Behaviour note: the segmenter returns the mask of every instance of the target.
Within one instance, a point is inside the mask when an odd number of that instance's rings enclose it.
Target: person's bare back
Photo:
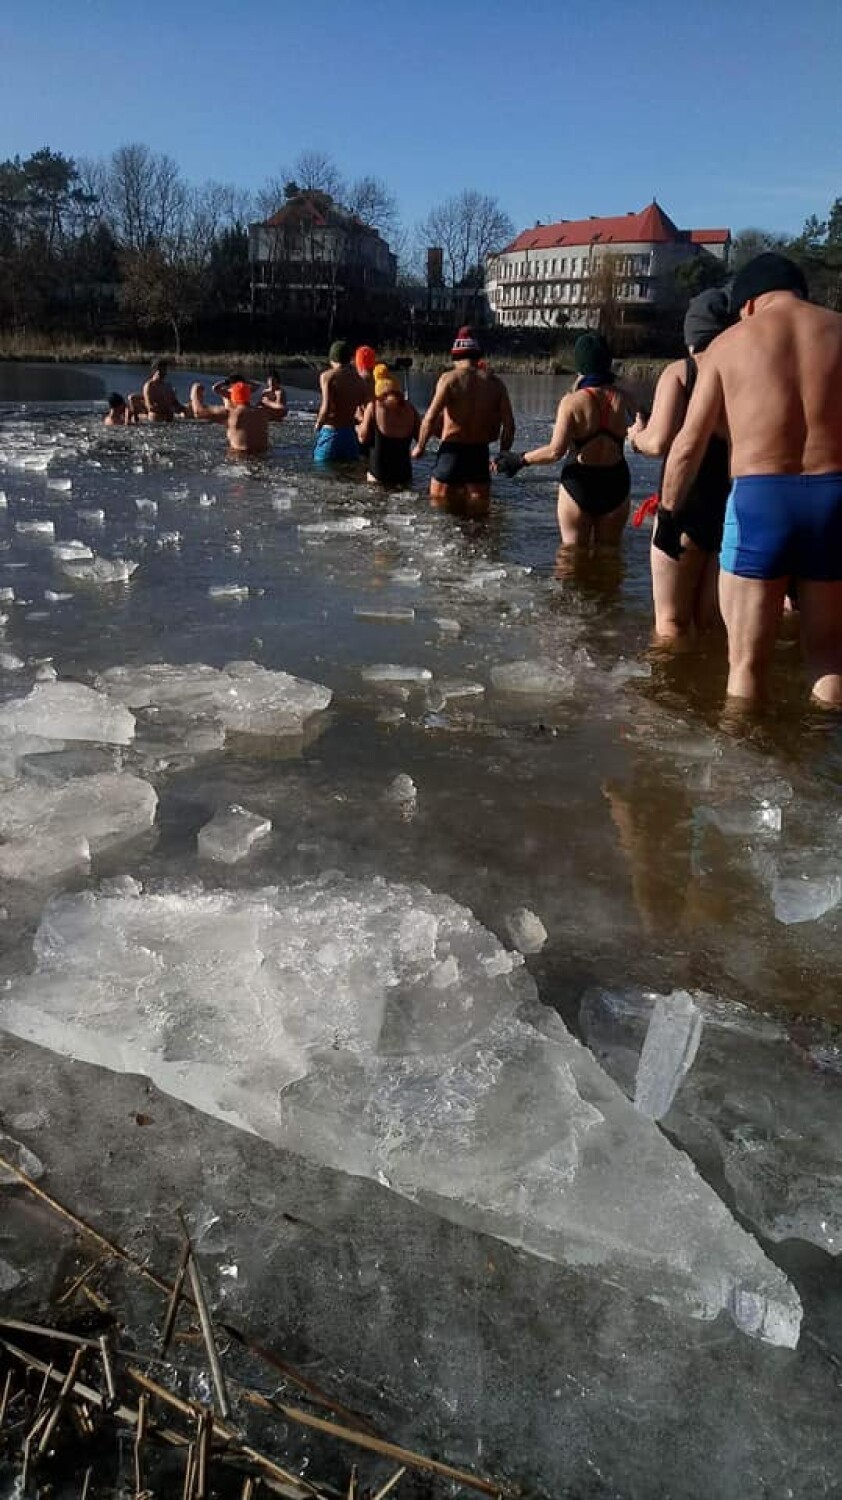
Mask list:
[[[269,426],[270,416],[267,410],[260,405],[253,407],[240,405],[231,407],[227,412],[227,434],[229,449],[233,452],[251,455],[260,455],[266,453],[269,447]]]
[[[344,364],[324,371],[320,377],[322,400],[317,420],[317,430],[323,426],[338,428],[353,427],[358,408],[367,404],[369,397],[369,387],[350,365]]]
[[[469,443],[495,443],[507,429],[511,419],[511,407],[506,387],[498,377],[488,371],[466,364],[442,376],[438,382],[433,405],[443,407],[442,441]]]

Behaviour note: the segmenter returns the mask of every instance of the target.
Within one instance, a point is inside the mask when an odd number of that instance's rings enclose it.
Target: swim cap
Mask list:
[[[357,372],[362,375],[369,374],[374,371],[377,361],[377,357],[374,349],[366,345],[357,348],[354,357]]]
[[[776,291],[786,291],[794,293],[807,300],[809,293],[804,273],[798,265],[787,257],[776,252],[763,252],[747,262],[735,276],[730,297],[732,313],[737,314],[747,302],[765,294]]]
[[[727,292],[722,288],[709,288],[691,299],[686,312],[684,322],[684,342],[686,346],[700,352],[710,344],[714,338],[733,322],[730,300]]]
[[[480,357],[481,349],[472,329],[468,326],[462,326],[458,330],[451,349],[451,357],[456,360],[463,359],[474,359]]]
[[[375,383],[375,396],[379,399],[393,393],[398,394],[403,394],[401,383],[398,379],[387,371],[384,375],[377,379]]]
[[[330,347],[328,357],[330,362],[342,365],[350,363],[352,355],[350,344],[344,340],[335,340]]]
[[[236,381],[228,387],[228,398],[232,405],[239,406],[246,406],[250,405],[251,399],[251,387],[248,382],[242,381]]]
[[[610,350],[604,338],[599,333],[585,333],[578,338],[574,346],[574,361],[577,372],[583,376],[609,377],[611,373],[612,359]]]

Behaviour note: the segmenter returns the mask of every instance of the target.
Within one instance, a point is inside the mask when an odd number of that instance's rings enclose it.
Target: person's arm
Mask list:
[[[154,408],[149,396],[149,389],[152,383],[151,378],[143,384],[141,393],[147,414],[152,415]]]
[[[548,444],[529,451],[523,455],[526,466],[555,463],[564,456],[571,442],[573,425],[573,414],[569,396],[564,396],[559,403],[553,432]]]
[[[318,431],[326,424],[329,406],[329,387],[330,371],[323,371],[320,377],[321,398],[320,405],[315,424],[315,431]]]
[[[214,422],[227,422],[228,412],[224,406],[207,406],[204,402],[204,384],[196,382],[191,388],[190,397],[190,409],[194,418]]]
[[[514,440],[516,428],[514,415],[508,392],[505,386],[501,384],[501,402],[499,448],[500,452],[506,452],[510,450]]]
[[[682,366],[680,362],[675,362],[664,370],[657,384],[651,414],[647,423],[639,411],[634,423],[628,430],[628,437],[633,450],[643,455],[655,458],[664,456],[669,450],[682,424],[687,408],[686,390],[680,378]]]
[[[687,409],[685,420],[676,437],[669,452],[663,478],[661,496],[661,508],[666,511],[678,511],[697,473],[711,438],[724,425],[724,402],[720,373],[713,360],[709,356],[700,367],[697,382]]]
[[[357,432],[357,437],[361,447],[366,449],[371,446],[374,436],[375,414],[374,402],[367,406]]]
[[[449,385],[448,376],[442,376],[439,381],[432,401],[426,412],[420,427],[418,438],[412,453],[412,458],[420,458],[423,454],[429,441],[435,430],[439,419],[444,413]]]

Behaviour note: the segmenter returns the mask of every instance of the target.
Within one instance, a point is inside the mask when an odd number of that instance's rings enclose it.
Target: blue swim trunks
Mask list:
[[[314,461],[318,463],[349,462],[357,460],[362,456],[355,429],[351,427],[335,428],[331,426],[323,426],[317,434],[313,454]]]
[[[842,581],[842,472],[816,475],[762,475],[735,478],[727,503],[720,563],[721,570],[741,577],[769,580],[792,577],[825,582]]]

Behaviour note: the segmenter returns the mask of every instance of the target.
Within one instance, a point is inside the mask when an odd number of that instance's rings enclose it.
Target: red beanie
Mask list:
[[[478,357],[481,353],[480,346],[471,328],[467,326],[463,326],[457,331],[451,351],[451,357],[455,359],[461,359]]]

